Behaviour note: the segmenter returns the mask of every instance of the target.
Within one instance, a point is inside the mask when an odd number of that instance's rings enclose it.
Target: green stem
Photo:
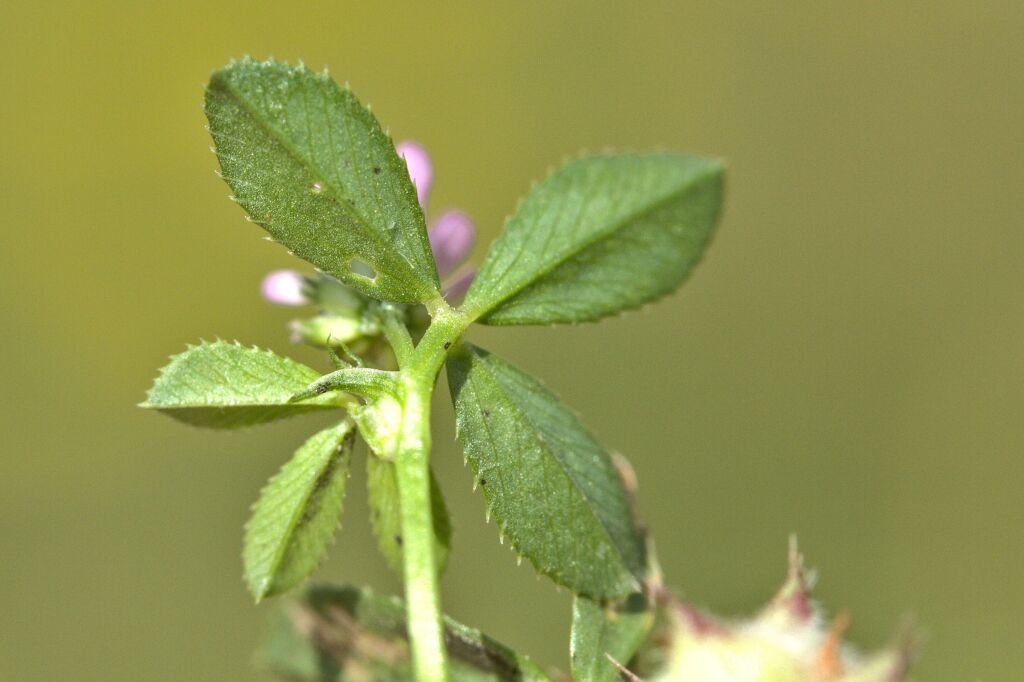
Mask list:
[[[410,362],[415,351],[412,339],[401,315],[393,304],[381,304],[379,312],[384,335],[391,347],[399,366],[403,366]]]
[[[459,338],[467,325],[466,319],[442,301],[431,306],[432,323],[414,351],[406,356],[400,371],[400,400],[403,405],[400,438],[394,454],[400,501],[403,567],[407,613],[407,625],[416,677],[421,682],[444,682],[449,678],[441,615],[439,581],[435,553],[430,484],[429,458],[431,441],[430,426],[431,399],[437,376],[450,348]]]
[[[430,431],[429,424],[430,390],[413,384],[404,397],[404,424],[403,433],[395,460],[400,503],[403,567],[407,613],[407,627],[411,643],[416,679],[422,682],[443,682],[448,679],[446,655],[441,619],[439,580],[435,555],[429,469]]]

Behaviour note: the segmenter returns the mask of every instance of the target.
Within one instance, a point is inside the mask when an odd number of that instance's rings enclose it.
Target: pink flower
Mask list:
[[[446,299],[451,303],[455,303],[460,302],[465,296],[476,275],[476,268],[470,268],[453,280],[446,284],[443,294]]]
[[[429,156],[425,149],[416,142],[408,141],[396,145],[396,153],[405,160],[411,180],[416,188],[418,199],[421,206],[426,210],[433,179],[433,167]]]
[[[450,302],[457,302],[464,296],[475,275],[475,269],[468,269],[456,275],[457,271],[466,261],[473,247],[476,236],[475,225],[467,215],[459,211],[447,211],[432,222],[428,230],[428,236],[439,276],[444,284],[444,295]],[[405,159],[410,177],[416,187],[418,199],[425,213],[433,180],[433,167],[429,156],[424,148],[416,142],[405,141],[395,147],[398,154]]]
[[[428,232],[428,236],[436,264],[439,277],[443,279],[454,272],[457,268],[465,262],[475,242],[476,232],[474,224],[468,216],[459,211],[450,211],[441,215],[433,224]]]
[[[272,303],[289,306],[300,306],[309,303],[303,292],[304,280],[300,273],[290,270],[276,270],[267,274],[261,283],[261,291],[264,298]]]

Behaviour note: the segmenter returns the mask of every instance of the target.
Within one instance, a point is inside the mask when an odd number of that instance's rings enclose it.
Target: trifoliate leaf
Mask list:
[[[355,431],[353,424],[346,420],[311,437],[267,484],[253,508],[252,516],[246,526],[243,556],[246,582],[257,601],[286,591],[300,584],[319,564],[338,527]]]
[[[173,358],[170,364],[163,368],[141,407],[155,409],[194,426],[229,429],[263,423],[312,411],[336,408],[342,404],[342,397],[337,394],[323,396],[300,402],[289,403],[290,397],[321,376],[313,369],[268,351],[220,341],[194,346]]]
[[[491,248],[466,297],[465,309],[486,324],[542,324],[590,321],[642,305],[676,289],[697,262],[706,247],[718,215],[722,191],[722,163],[715,159],[665,154],[642,155],[601,155],[571,161],[536,186],[528,195]]]
[[[326,73],[317,74],[304,67],[277,62],[242,59],[213,74],[206,95],[206,110],[223,176],[250,217],[296,255],[374,298],[409,303],[423,303],[439,296],[437,276],[426,234],[424,217],[405,164],[374,117],[347,88],[340,88]]]
[[[627,666],[654,624],[654,611],[643,594],[638,592],[619,603],[604,605],[584,597],[577,596],[574,601],[571,640],[571,667],[573,679],[582,682],[612,682],[620,679],[620,671],[611,659],[623,666]]]
[[[457,431],[489,509],[516,551],[529,558],[538,571],[576,592],[598,600],[622,597],[635,590],[646,569],[644,538],[635,525],[624,487],[608,453],[553,394],[527,374],[482,349],[466,344],[448,359],[448,375],[457,418]]]
[[[303,598],[279,614],[263,649],[263,662],[283,679],[305,682],[363,682],[369,680],[396,682],[411,682],[415,680],[409,654],[404,605],[396,598],[380,596],[367,589],[348,587],[317,587],[309,590]],[[550,679],[530,660],[478,631],[444,617],[445,639],[450,660],[450,679],[455,682],[546,682]]]
[[[371,523],[381,551],[388,563],[401,576],[403,572],[402,548],[404,543],[401,530],[400,499],[394,462],[370,453],[367,458],[367,475],[368,497],[371,510]],[[443,573],[447,563],[451,539],[451,524],[444,498],[431,470],[430,482],[431,492],[431,507],[434,535],[434,553],[439,573]]]

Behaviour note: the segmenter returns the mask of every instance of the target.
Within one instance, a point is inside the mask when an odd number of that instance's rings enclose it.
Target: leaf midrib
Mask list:
[[[288,153],[304,167],[319,170],[315,164],[305,158],[295,146],[285,135],[263,119],[255,108],[230,81],[224,74],[217,74],[212,82],[223,86],[228,93],[240,104],[261,129],[265,130],[269,135],[285,148]],[[334,184],[327,181],[325,173],[317,173],[318,176],[323,175],[324,179],[317,179],[325,191],[320,195],[328,199],[344,213],[354,217],[362,229],[375,243],[386,251],[390,245],[376,229],[372,227],[367,218],[353,207],[340,199]],[[306,107],[304,95],[302,106]],[[415,276],[415,272],[409,271],[411,275]]]
[[[716,165],[710,163],[707,170],[697,173],[681,187],[668,193],[645,208],[625,216],[607,229],[596,233],[591,239],[580,242],[578,246],[570,250],[561,258],[534,274],[531,280],[524,282],[512,289],[509,293],[479,310],[470,311],[474,319],[482,318],[502,303],[506,302],[534,284],[544,277],[568,262],[574,259],[580,254],[595,245],[612,237],[629,224],[648,214],[658,211],[693,189],[697,183],[713,175],[718,169]],[[511,265],[505,271],[511,270]]]
[[[627,564],[622,552],[606,524],[596,512],[591,499],[579,485],[560,458],[556,456],[545,440],[539,439],[534,435],[533,439],[558,465],[559,469],[581,497],[589,503],[584,506],[603,532],[609,543],[615,550],[626,573],[632,576],[632,571]],[[490,369],[486,368],[492,380],[500,388],[502,392],[516,408],[536,434],[541,432],[534,421],[523,408],[521,403],[510,396],[508,392]],[[486,421],[481,414],[480,418],[490,436],[490,432],[486,425]],[[479,397],[479,392],[474,386],[472,389],[475,395]],[[472,377],[467,377],[472,384]],[[481,404],[477,398],[477,406]]]
[[[324,465],[313,479],[306,492],[302,497],[300,503],[294,506],[285,532],[283,536],[285,539],[275,552],[270,565],[269,582],[265,589],[261,590],[260,598],[264,597],[267,593],[273,587],[277,572],[287,553],[293,535],[298,527],[306,509],[314,495],[322,487],[318,483],[321,478],[332,473],[336,465],[335,460],[351,433],[351,426],[345,423],[341,423],[332,428],[332,431],[344,431],[328,456]]]
[[[240,408],[244,409],[269,407],[309,407],[330,409],[343,406],[344,402],[288,402],[288,395],[280,402],[254,403],[184,403],[153,403],[148,400],[137,405],[142,408],[163,410],[168,409],[223,409]]]

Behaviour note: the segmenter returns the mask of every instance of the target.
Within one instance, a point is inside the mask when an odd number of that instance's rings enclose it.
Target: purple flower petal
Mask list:
[[[466,271],[451,283],[444,292],[445,299],[451,304],[459,304],[465,296],[477,273],[475,268]]]
[[[468,216],[458,211],[449,211],[441,216],[431,228],[428,235],[439,277],[443,278],[455,271],[468,257],[476,238],[476,232],[474,224]]]
[[[297,272],[290,270],[277,270],[269,273],[262,281],[261,290],[263,297],[271,303],[290,306],[299,306],[307,304],[308,302],[302,291],[303,287],[303,277]]]
[[[416,188],[418,200],[422,208],[426,210],[433,179],[433,167],[429,156],[424,147],[415,142],[405,141],[396,146],[396,153],[405,160],[410,177]]]

